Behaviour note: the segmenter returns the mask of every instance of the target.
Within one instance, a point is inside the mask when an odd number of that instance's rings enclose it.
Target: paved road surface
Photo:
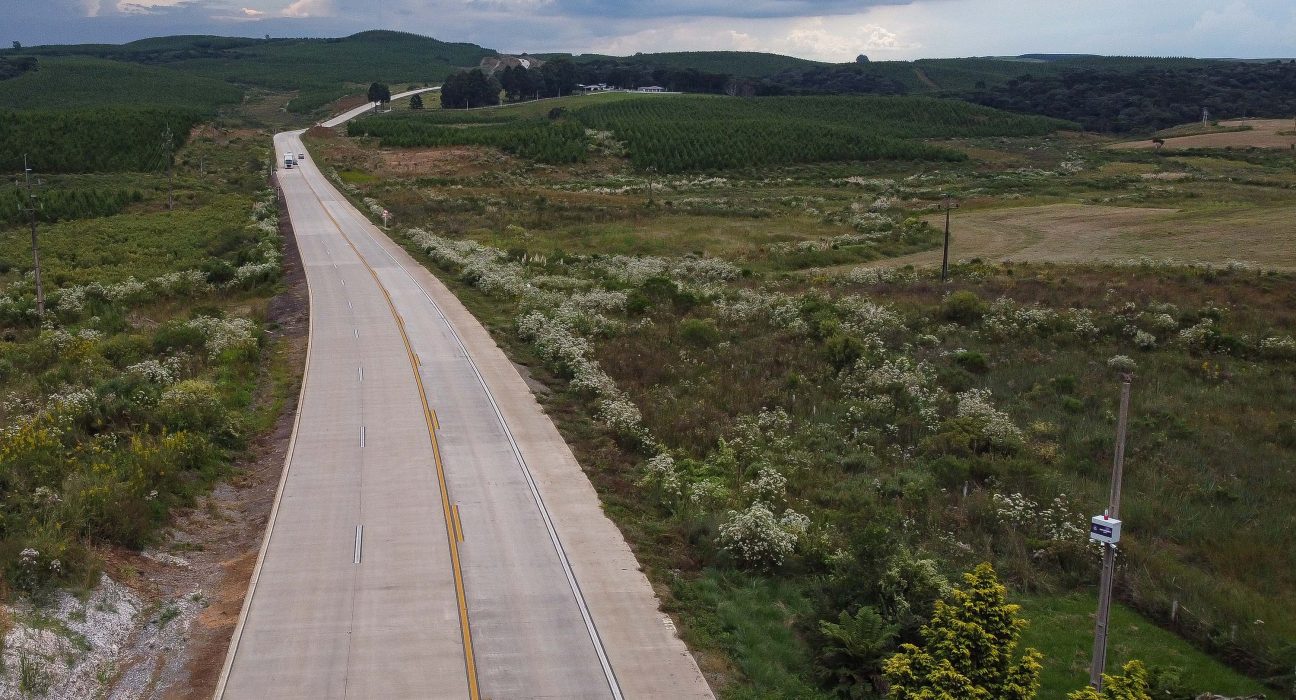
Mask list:
[[[320,126],[328,127],[332,128],[338,126],[375,108],[377,103],[369,102],[322,122]],[[424,88],[393,94],[391,98],[393,102],[417,94],[433,91],[438,91],[442,88],[438,87],[434,87]]]
[[[614,525],[602,513],[595,493],[569,450],[510,362],[452,294],[341,197],[308,158],[299,167],[279,173],[307,275],[311,305],[310,344],[297,424],[269,529],[216,695],[228,698],[710,698],[710,691]],[[304,152],[299,131],[276,136],[276,152]]]

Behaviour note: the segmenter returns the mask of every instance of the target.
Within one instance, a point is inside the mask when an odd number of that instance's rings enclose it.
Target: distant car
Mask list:
[[[298,156],[298,160],[304,160],[305,158],[305,154],[303,153],[299,153]]]

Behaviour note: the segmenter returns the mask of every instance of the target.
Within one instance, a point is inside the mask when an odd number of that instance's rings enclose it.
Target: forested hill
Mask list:
[[[1147,67],[1132,71],[1082,69],[1053,76],[1026,76],[959,96],[972,102],[1009,110],[1051,116],[1076,121],[1089,130],[1108,132],[1148,132],[1196,120],[1204,107],[1214,118],[1261,117],[1296,117],[1296,61],[1258,64],[1237,62],[1206,63],[1198,66],[1171,68]]]
[[[1204,106],[1217,118],[1258,117],[1288,117],[1296,115],[1296,61],[1255,61],[1044,54],[1007,58],[930,59],[829,64],[776,55],[735,52],[695,52],[687,53],[639,54],[629,57],[573,56],[578,81],[632,87],[659,84],[671,90],[749,95],[867,94],[884,95],[923,94],[962,99],[1011,111],[1045,115],[1079,123],[1088,130],[1108,132],[1148,132],[1196,119]]]

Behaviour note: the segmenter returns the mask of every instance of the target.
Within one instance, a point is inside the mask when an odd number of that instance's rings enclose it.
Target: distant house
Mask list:
[[[656,93],[666,92],[666,88],[659,86],[645,86],[637,88],[639,92]]]
[[[604,83],[600,83],[598,84],[594,84],[586,85],[580,84],[576,87],[584,93],[604,92],[617,89]]]

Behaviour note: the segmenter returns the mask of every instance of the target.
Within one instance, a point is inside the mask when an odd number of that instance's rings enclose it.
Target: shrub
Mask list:
[[[226,414],[218,396],[216,387],[208,381],[193,379],[188,379],[169,387],[163,392],[157,409],[160,422],[171,430],[191,430],[215,433],[223,431],[226,426]]]
[[[975,351],[962,350],[955,353],[954,358],[955,363],[961,368],[973,373],[982,374],[988,371],[988,363],[985,357],[982,353]]]
[[[882,663],[893,647],[899,627],[888,623],[871,607],[861,606],[854,615],[842,610],[836,622],[820,621],[819,629],[825,640],[819,658],[819,666],[833,684],[836,692],[843,697],[860,697],[863,692],[876,691],[882,687]]]
[[[988,310],[987,303],[974,293],[969,291],[960,291],[949,294],[943,301],[941,307],[941,316],[948,320],[965,324],[973,323],[982,318]]]
[[[781,518],[777,518],[766,504],[758,502],[743,511],[730,511],[728,520],[719,527],[720,547],[744,565],[759,569],[772,569],[781,565],[794,551],[799,538],[806,533],[809,524],[808,519],[790,509],[786,510]]]
[[[922,646],[906,644],[884,664],[885,677],[890,684],[888,697],[895,700],[1032,700],[1038,690],[1041,654],[1029,648],[1017,658],[1018,641],[1027,621],[1015,617],[1020,607],[1006,603],[1006,591],[989,564],[985,562],[964,576],[965,587],[952,592],[949,599],[937,602],[931,621],[921,629]]]
[[[1131,660],[1122,667],[1123,674],[1119,676],[1103,674],[1103,690],[1099,692],[1090,686],[1068,694],[1068,700],[1153,700],[1150,693],[1149,674],[1143,663],[1137,660]]]
[[[858,338],[842,333],[834,333],[824,342],[824,352],[829,363],[835,370],[839,372],[851,367],[865,354],[866,347]]]
[[[695,347],[709,347],[720,341],[720,334],[713,321],[709,319],[686,319],[679,324],[679,335],[684,342]]]

